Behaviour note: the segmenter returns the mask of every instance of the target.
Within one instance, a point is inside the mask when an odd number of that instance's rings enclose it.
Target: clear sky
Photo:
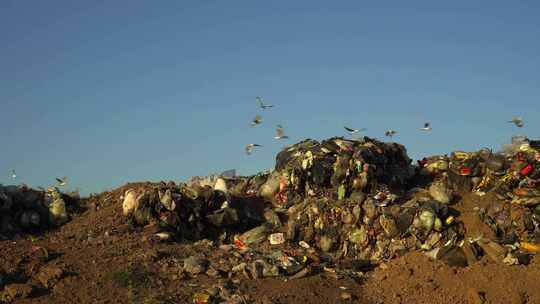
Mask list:
[[[473,150],[486,146],[497,148],[516,133],[540,138],[540,1],[206,1],[119,1],[35,1],[1,0],[0,5],[0,178],[0,183],[11,184],[10,170],[15,169],[19,175],[17,181],[36,186],[50,186],[57,176],[69,176],[71,188],[80,187],[83,193],[97,192],[136,180],[183,180],[187,177],[236,168],[242,173],[249,174],[273,167],[275,154],[286,144],[273,140],[275,124],[283,124],[293,143],[308,137],[318,139],[345,135],[343,125],[368,128],[367,135],[382,139],[387,127],[399,131],[394,140],[405,144],[412,158],[460,149]],[[250,156],[244,155],[243,148],[246,143],[258,143],[266,146]],[[258,109],[255,99],[259,95],[276,108],[263,112]],[[524,117],[526,127],[519,129],[505,122],[515,115]],[[263,114],[264,124],[250,129],[249,122],[257,114]],[[425,121],[432,121],[434,130],[430,135],[418,131]]]

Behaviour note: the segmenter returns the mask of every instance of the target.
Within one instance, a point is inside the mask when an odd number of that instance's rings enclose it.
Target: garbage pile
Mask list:
[[[412,175],[411,159],[407,155],[405,147],[395,143],[385,143],[366,137],[362,140],[348,140],[336,137],[321,142],[306,140],[283,150],[277,155],[275,170],[261,190],[261,196],[281,206],[290,206],[306,197],[330,196],[335,199],[341,200],[362,193],[373,193],[378,192],[382,195],[388,194],[389,189],[399,191],[405,188],[409,179]],[[395,197],[384,197],[390,201]],[[379,189],[379,185],[385,189]]]
[[[538,141],[531,141],[525,138],[514,137],[511,144],[505,146],[501,152],[495,153],[486,148],[476,152],[455,151],[448,156],[435,156],[418,161],[422,174],[437,179],[446,179],[453,189],[462,192],[473,191],[479,193],[494,192],[502,196],[514,197],[509,193],[518,188],[533,190],[537,186],[540,179],[540,169],[538,165],[540,158],[540,145]],[[520,195],[530,197],[535,196],[531,191],[530,195]],[[526,205],[538,205],[532,202]]]
[[[395,143],[383,143],[367,137],[362,140],[348,140],[341,138],[333,138],[320,142],[307,140],[287,148],[278,154],[275,170],[248,177],[221,177],[195,178],[183,184],[165,183],[152,188],[128,189],[123,196],[124,214],[133,226],[143,226],[155,220],[165,230],[155,235],[166,241],[171,238],[194,240],[205,238],[217,240],[224,245],[232,244],[237,250],[257,250],[257,254],[251,253],[250,260],[256,258],[276,266],[274,255],[284,255],[283,251],[273,249],[260,251],[267,244],[294,248],[297,255],[286,255],[285,264],[281,264],[278,273],[291,274],[289,266],[305,267],[307,262],[324,260],[328,262],[350,259],[361,261],[363,265],[377,263],[416,249],[440,251],[442,255],[456,247],[463,238],[463,232],[448,207],[453,194],[442,185],[432,186],[429,190],[409,188],[409,184],[419,169],[413,167],[404,147]]]
[[[276,208],[287,208],[287,223],[286,238],[293,243],[301,242],[317,248],[336,259],[354,259],[372,263],[377,263],[415,249],[431,250],[443,243],[448,250],[455,246],[460,239],[462,234],[455,226],[447,205],[450,201],[450,193],[443,198],[441,194],[448,191],[420,191],[416,188],[409,191],[408,187],[415,174],[415,169],[403,146],[395,143],[384,143],[366,137],[362,140],[346,140],[342,138],[332,138],[319,143],[312,140],[307,140],[284,150],[278,154],[276,168],[261,189],[260,195],[273,203]]]
[[[368,137],[357,140],[335,137],[320,142],[309,139],[283,149],[276,157],[276,167],[271,171],[248,176],[237,176],[234,170],[205,177],[194,177],[184,183],[167,182],[130,184],[110,194],[96,196],[97,200],[110,201],[112,196],[122,207],[122,215],[133,231],[142,231],[143,241],[156,242],[184,242],[189,244],[188,256],[164,255],[155,261],[161,270],[173,280],[201,275],[236,280],[283,276],[290,280],[318,273],[334,277],[361,278],[366,269],[412,251],[421,251],[433,259],[441,260],[452,266],[469,266],[484,256],[503,265],[527,264],[532,255],[540,252],[540,142],[517,136],[499,152],[483,149],[473,152],[455,151],[449,154],[426,157],[413,164],[404,146],[396,143],[384,143]],[[37,190],[22,186],[0,186],[0,239],[11,238],[19,234],[38,232],[67,223],[75,198],[54,187],[45,190]],[[228,299],[233,297],[233,286],[223,286],[195,294],[196,303],[207,303],[214,299]],[[43,287],[49,285],[49,279],[61,276],[64,269],[52,268],[40,275]],[[480,224],[480,228],[471,224],[471,216]],[[150,253],[138,257],[142,260],[154,256]],[[0,287],[4,277],[0,273]]]
[[[473,250],[482,251],[497,261],[509,264],[517,264],[526,260],[526,254],[540,252],[540,172],[540,142],[521,137],[514,137],[511,145],[506,145],[501,152],[495,153],[488,149],[483,149],[476,152],[468,152],[456,151],[447,156],[438,156],[422,159],[419,163],[419,174],[429,178],[433,180],[432,186],[438,184],[451,190],[462,193],[472,192],[480,196],[488,194],[493,195],[493,200],[486,206],[476,207],[479,218],[493,231],[492,236],[478,235],[469,237],[468,241]]]
[[[20,186],[6,186],[0,185],[0,239],[7,239],[25,232],[30,233],[39,232],[49,228],[59,226],[70,220],[66,206],[66,201],[71,202],[77,199],[68,195],[61,193],[58,188],[52,187],[46,190],[38,190],[32,189],[24,185]]]
[[[196,241],[206,238],[213,239],[220,238],[226,240],[231,232],[246,230],[264,222],[263,214],[264,207],[262,201],[249,201],[232,195],[227,188],[227,183],[224,178],[217,178],[212,186],[205,183],[206,179],[201,180],[195,179],[188,183],[176,184],[172,182],[155,185],[147,185],[136,188],[127,189],[121,197],[122,201],[123,213],[132,227],[143,227],[153,223],[160,227],[159,237],[165,239]],[[253,177],[248,179],[236,179],[228,182],[229,184],[247,182],[257,178]]]
[[[335,137],[320,142],[309,139],[283,149],[277,156],[274,170],[250,176],[238,176],[234,173],[192,178],[184,183],[136,184],[125,188],[120,198],[123,216],[133,229],[156,227],[150,240],[197,242],[207,240],[222,253],[225,263],[205,265],[205,270],[214,269],[229,273],[241,273],[250,278],[284,275],[290,277],[298,277],[317,271],[346,271],[343,265],[350,261],[363,267],[380,263],[414,250],[421,250],[434,259],[440,259],[454,266],[468,266],[485,254],[497,262],[513,265],[526,263],[531,254],[540,252],[540,165],[540,142],[514,137],[512,144],[495,153],[488,149],[472,152],[455,151],[450,154],[429,157],[412,164],[404,146],[396,143],[385,143],[366,137],[358,141]],[[25,231],[36,231],[65,223],[69,218],[66,206],[67,196],[54,187],[43,191],[11,186],[0,188],[0,235]],[[460,197],[471,193],[491,199],[488,204],[474,206],[478,217],[492,234],[476,234],[462,222],[455,206]]]

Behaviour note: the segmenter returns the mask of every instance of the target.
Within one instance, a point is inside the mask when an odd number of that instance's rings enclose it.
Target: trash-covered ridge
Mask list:
[[[60,226],[70,220],[70,214],[87,201],[92,201],[92,209],[99,209],[101,205],[116,204],[122,209],[123,219],[134,230],[154,226],[156,231],[151,237],[154,242],[208,242],[211,247],[221,250],[234,264],[216,265],[195,256],[183,261],[183,270],[193,276],[210,271],[256,278],[282,276],[296,278],[323,271],[340,272],[353,276],[372,266],[412,251],[421,251],[434,259],[440,259],[454,266],[468,266],[484,255],[504,265],[526,264],[532,255],[540,251],[539,227],[540,219],[540,146],[538,141],[517,138],[500,152],[494,153],[488,149],[472,152],[455,151],[447,155],[430,156],[412,164],[404,146],[396,143],[386,143],[367,137],[360,140],[333,138],[322,141],[306,140],[286,148],[277,155],[275,169],[252,176],[221,176],[195,177],[184,183],[167,182],[138,184],[126,188],[119,196],[101,195],[81,200],[75,194],[63,193],[56,186],[43,191],[21,186],[0,186],[0,239],[12,239]],[[480,233],[466,226],[455,206],[465,194],[492,198],[489,204],[475,207],[476,217],[489,229]]]

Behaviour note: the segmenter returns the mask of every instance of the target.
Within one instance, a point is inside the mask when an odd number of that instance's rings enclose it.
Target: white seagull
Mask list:
[[[393,137],[396,133],[397,135],[397,131],[393,130],[388,130],[385,132],[385,136],[389,137]]]
[[[262,145],[256,144],[247,144],[245,148],[246,155],[247,153],[249,156],[252,152],[255,146],[256,147],[262,147]]]
[[[424,122],[424,127],[419,130],[427,131],[430,132],[428,131],[432,131],[432,127],[430,122],[426,122],[425,124]]]
[[[524,126],[524,123],[521,117],[513,117],[512,120],[508,121],[508,123],[512,123],[516,125],[516,126],[520,128]]]
[[[14,181],[17,177],[17,175],[14,169],[13,171],[12,169],[11,173],[11,177]]]
[[[356,134],[357,133],[362,132],[367,130],[366,128],[356,129],[350,128],[345,126],[344,129],[352,135]]]
[[[277,125],[276,134],[277,135],[273,138],[280,140],[281,139],[288,139],[289,137],[285,135],[283,127],[281,125]]]
[[[251,125],[253,127],[262,123],[262,121],[263,121],[261,116],[260,115],[256,115],[256,117],[252,120]]]
[[[262,97],[258,96],[257,95],[256,99],[259,105],[259,107],[263,109],[263,110],[267,110],[266,109],[274,107],[274,105],[264,104]]]
[[[64,178],[56,178],[57,183],[58,181],[58,186],[65,186],[67,183],[68,178],[66,177],[62,177]]]

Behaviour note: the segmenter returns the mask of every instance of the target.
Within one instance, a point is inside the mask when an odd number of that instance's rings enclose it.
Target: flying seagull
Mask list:
[[[11,174],[11,178],[15,180],[17,177],[17,175],[14,169],[13,171],[12,169]]]
[[[352,135],[356,134],[357,133],[362,132],[367,130],[366,128],[356,129],[350,128],[345,126],[344,129],[350,133]]]
[[[508,121],[508,123],[512,123],[516,125],[516,126],[520,128],[524,126],[524,123],[521,117],[513,117],[512,120]]]
[[[259,105],[259,107],[263,109],[263,110],[267,110],[266,109],[274,107],[274,105],[264,104],[264,102],[262,98],[263,97],[257,96],[256,99]]]
[[[256,115],[256,117],[252,120],[251,125],[253,127],[262,123],[262,121],[263,121],[261,116],[260,115]]]
[[[419,130],[428,131],[428,132],[433,130],[432,129],[431,123],[428,122],[424,123],[424,127]]]
[[[62,177],[64,178],[56,178],[57,183],[58,181],[58,186],[65,186],[67,183],[67,177]]]
[[[397,131],[393,130],[388,130],[385,132],[385,136],[389,137],[393,137],[396,133],[397,135]]]
[[[245,150],[246,154],[250,155],[252,152],[255,146],[256,147],[262,147],[262,145],[254,144],[247,144],[245,148]]]
[[[278,125],[276,131],[276,136],[274,138],[279,140],[280,139],[288,139],[289,137],[285,135],[283,127],[280,125]]]

